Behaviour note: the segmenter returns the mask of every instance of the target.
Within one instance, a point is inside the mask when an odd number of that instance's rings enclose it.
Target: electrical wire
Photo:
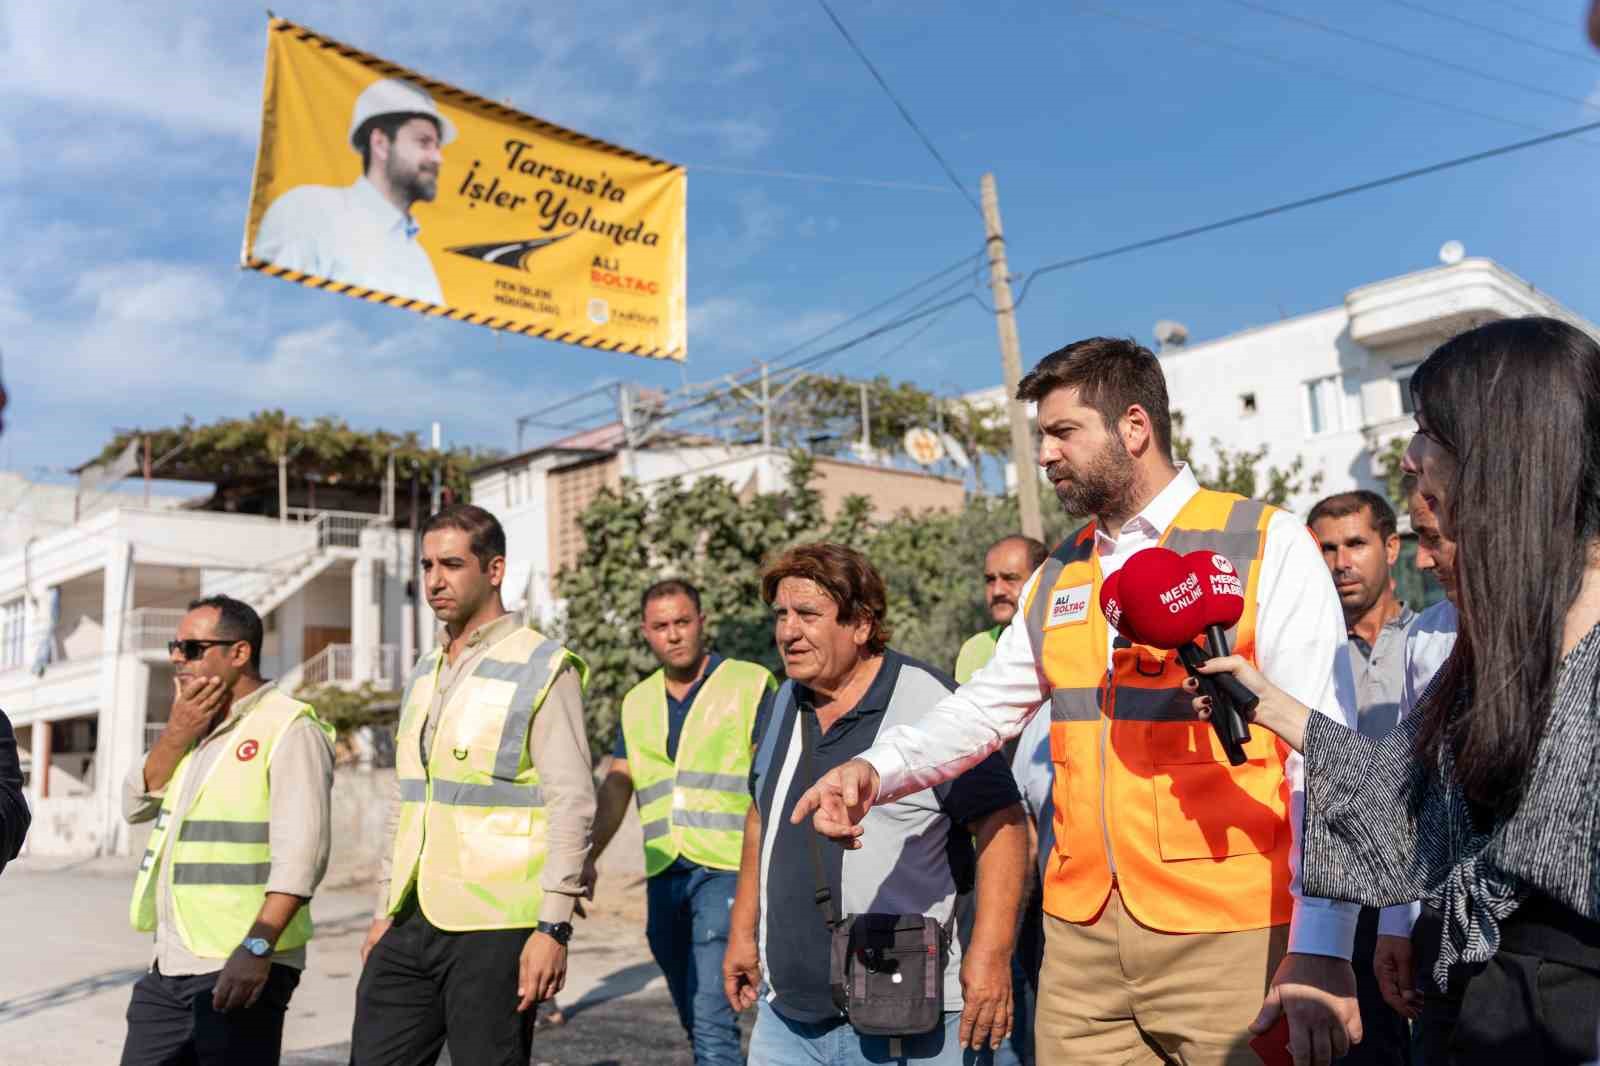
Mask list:
[[[1473,109],[1454,103],[1396,89],[1380,83],[1354,77],[1336,69],[1308,64],[1301,60],[1245,46],[1220,38],[1173,26],[1155,20],[1081,2],[1075,6],[1088,13],[1154,31],[1165,33],[1221,50],[1285,66],[1297,72],[1309,71],[1399,99],[1430,106],[1460,114],[1538,133],[1552,132],[1552,128]],[[1600,142],[1580,140],[1576,143],[1600,150]]]
[[[1554,26],[1559,26],[1569,31],[1580,28],[1578,19],[1568,20],[1557,19],[1542,11],[1525,4],[1514,2],[1514,0],[1499,0],[1498,6],[1513,9],[1538,20]]]
[[[1584,107],[1591,110],[1600,110],[1600,105],[1591,101],[1487,72],[1479,68],[1352,32],[1308,17],[1280,10],[1253,0],[1226,0],[1234,5],[1346,39],[1384,50],[1483,80]]]
[[[1482,23],[1411,0],[1386,0],[1391,4],[1406,9],[1422,13],[1438,19],[1455,23],[1528,47],[1592,65],[1597,61],[1595,56],[1557,47]]]
[[[1045,274],[1235,226],[1443,171],[1586,133],[1600,128],[1600,120],[1410,170],[1194,227],[1049,264],[1033,271],[1028,275],[1015,305],[1021,305],[1034,281]]]
[[[810,173],[691,164],[683,164],[686,170],[693,172],[776,178],[792,180],[900,190],[948,193],[949,189],[942,185],[893,180],[853,178]]]
[[[941,167],[954,186],[960,191],[981,217],[983,212],[978,202],[896,95],[868,56],[855,40],[825,0],[817,1],[845,40],[860,59],[903,118]]]

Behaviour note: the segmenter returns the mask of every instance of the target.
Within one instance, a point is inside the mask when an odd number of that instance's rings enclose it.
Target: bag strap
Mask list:
[[[808,824],[805,829],[811,855],[816,887],[814,900],[827,928],[831,931],[839,925],[840,921],[825,874],[817,834],[813,826]],[[816,742],[812,735],[819,729],[814,710],[809,710],[796,702],[796,713],[799,719],[802,742],[802,753],[808,778],[812,776]]]

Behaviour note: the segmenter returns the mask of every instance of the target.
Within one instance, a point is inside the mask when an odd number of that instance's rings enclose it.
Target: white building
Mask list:
[[[34,818],[27,845],[30,854],[86,855],[127,852],[129,836],[119,808],[122,779],[143,755],[170,710],[173,674],[166,647],[190,600],[215,593],[234,595],[255,606],[265,621],[264,673],[286,685],[373,682],[396,689],[416,651],[414,611],[405,586],[413,571],[410,532],[396,530],[378,515],[293,509],[288,520],[166,507],[147,509],[119,501],[118,506],[0,554],[0,703],[16,727]]]
[[[1490,259],[1469,259],[1351,289],[1339,305],[1205,341],[1167,347],[1158,354],[1166,376],[1172,410],[1181,412],[1198,461],[1205,464],[1213,439],[1229,450],[1267,449],[1264,465],[1284,467],[1303,456],[1305,476],[1322,474],[1319,489],[1289,502],[1302,515],[1323,495],[1361,487],[1383,490],[1375,455],[1393,438],[1415,432],[1407,380],[1414,369],[1439,343],[1472,326],[1503,317],[1546,315],[1562,318],[1598,337],[1600,330]],[[1000,403],[1004,390],[999,387],[972,394],[972,400]]]

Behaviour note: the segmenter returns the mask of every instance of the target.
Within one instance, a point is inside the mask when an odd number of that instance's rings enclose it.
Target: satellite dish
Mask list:
[[[942,433],[938,435],[948,456],[957,466],[964,470],[971,468],[971,461],[965,450],[955,438],[947,433]]]
[[[1186,326],[1179,322],[1168,320],[1160,320],[1154,326],[1154,336],[1161,349],[1182,347],[1189,338],[1189,332]]]
[[[924,427],[914,427],[907,431],[903,439],[905,450],[912,460],[925,467],[930,466],[944,457],[945,449],[938,435],[931,430]]]
[[[1442,245],[1438,253],[1439,260],[1446,265],[1454,265],[1462,261],[1465,255],[1465,248],[1461,241],[1455,240],[1449,240]]]

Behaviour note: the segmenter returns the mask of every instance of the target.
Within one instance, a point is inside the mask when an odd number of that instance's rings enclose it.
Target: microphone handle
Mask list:
[[[1253,719],[1254,711],[1259,702],[1258,697],[1229,674],[1211,675],[1229,695],[1242,718],[1247,721]],[[1226,632],[1222,626],[1214,624],[1207,627],[1207,637],[1211,658],[1230,655]],[[1243,736],[1248,739],[1248,731],[1244,730]]]
[[[1234,680],[1229,674],[1207,675],[1199,673],[1197,667],[1209,658],[1206,651],[1191,642],[1177,648],[1180,659],[1190,674],[1198,680],[1202,694],[1211,698],[1213,706],[1211,721],[1231,765],[1237,766],[1245,763],[1248,759],[1241,745],[1250,737],[1243,717],[1234,705],[1232,693],[1221,682]]]

